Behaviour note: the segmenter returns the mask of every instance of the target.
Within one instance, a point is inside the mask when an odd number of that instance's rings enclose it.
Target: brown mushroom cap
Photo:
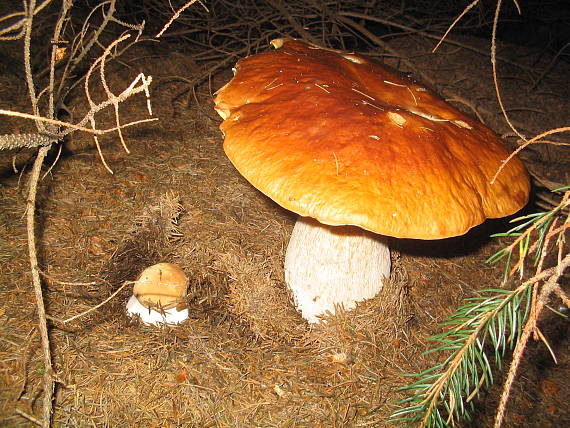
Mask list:
[[[513,214],[527,202],[529,191],[529,177],[521,161],[516,157],[508,162],[493,184],[489,181],[510,153],[502,141],[488,128],[449,105],[431,91],[400,74],[362,56],[316,47],[300,41],[279,39],[271,42],[277,49],[248,57],[238,62],[234,78],[219,91],[215,99],[216,109],[224,119],[221,128],[225,136],[224,150],[238,171],[258,189],[287,209],[329,225],[355,225],[380,234],[404,238],[435,239],[460,235],[487,219]]]
[[[189,281],[183,270],[179,266],[169,263],[158,263],[147,268],[140,274],[133,287],[133,294],[143,306],[154,308],[169,309],[176,306],[186,295],[188,287]]]

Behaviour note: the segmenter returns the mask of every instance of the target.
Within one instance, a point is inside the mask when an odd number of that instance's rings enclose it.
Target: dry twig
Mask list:
[[[496,428],[500,428],[503,422],[508,401],[516,374],[531,335],[538,333],[538,318],[548,302],[551,294],[562,291],[558,285],[560,278],[565,270],[570,266],[570,254],[567,254],[565,258],[556,266],[547,271],[543,271],[541,276],[545,277],[545,283],[541,286],[536,303],[533,307],[533,312],[523,330],[522,334],[515,347],[513,354],[513,359],[509,368],[508,374],[504,384],[503,389],[496,415],[494,426]],[[538,283],[537,276],[533,277],[526,283]],[[568,302],[568,297],[564,296],[567,304]]]

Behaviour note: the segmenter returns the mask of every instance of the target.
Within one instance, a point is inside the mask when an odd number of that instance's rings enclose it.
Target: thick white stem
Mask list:
[[[307,321],[314,323],[319,321],[319,316],[328,311],[334,314],[336,305],[341,305],[346,309],[353,309],[357,302],[374,297],[382,288],[384,279],[389,277],[391,264],[389,250],[385,238],[353,226],[326,226],[311,218],[300,218],[295,224],[287,250],[285,260],[285,280],[293,295],[296,307]]]

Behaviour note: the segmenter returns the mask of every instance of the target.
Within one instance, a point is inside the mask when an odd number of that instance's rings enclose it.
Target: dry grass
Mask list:
[[[126,290],[99,311],[69,324],[51,324],[58,383],[55,422],[69,426],[260,426],[383,426],[398,387],[403,384],[402,371],[415,371],[430,361],[419,358],[426,332],[435,329],[435,322],[422,314],[417,301],[406,298],[406,291],[425,275],[441,285],[440,305],[448,314],[450,292],[455,300],[463,293],[435,272],[440,269],[453,270],[452,261],[440,260],[425,268],[406,255],[395,259],[394,276],[382,294],[349,313],[339,313],[321,327],[311,329],[292,308],[282,278],[283,250],[294,219],[253,189],[232,170],[216,141],[208,139],[208,135],[185,135],[160,146],[152,144],[155,134],[134,143],[130,157],[113,148],[108,151],[117,175],[109,176],[99,168],[93,151],[64,159],[49,182],[44,181],[42,211],[43,266],[47,274],[48,313],[62,320],[88,309],[105,298],[123,281],[132,280],[146,265],[163,260],[179,263],[191,278],[188,302],[191,318],[178,328],[154,329],[129,320],[122,309],[130,293]],[[34,415],[41,392],[41,360],[34,328],[34,304],[29,293],[23,233],[14,213],[23,206],[23,199],[14,188],[15,179],[3,189],[4,219],[10,222],[10,246],[2,251],[11,272],[2,270],[3,285],[0,292],[10,304],[3,308],[0,345],[3,364],[1,401],[6,424],[16,426],[25,422],[13,412],[16,407]],[[159,209],[162,195],[174,190],[183,208],[176,227],[182,236],[169,240],[172,211]],[[81,281],[80,285],[70,285],[59,281]]]
[[[129,294],[126,290],[99,311],[67,324],[51,323],[58,383],[55,423],[76,426],[173,426],[350,426],[356,423],[378,426],[387,417],[396,386],[403,383],[399,371],[417,367],[418,337],[407,325],[412,312],[402,290],[410,284],[404,262],[395,260],[399,276],[385,290],[398,290],[377,297],[352,312],[331,317],[324,327],[310,329],[293,309],[282,280],[283,250],[294,219],[253,189],[231,169],[217,142],[204,135],[181,135],[160,146],[151,143],[157,136],[153,133],[134,144],[130,157],[111,147],[107,153],[117,174],[111,177],[100,169],[93,151],[62,159],[54,176],[43,182],[41,212],[44,270],[49,276],[46,280],[48,313],[61,320],[77,314],[105,299],[122,281],[133,280],[146,265],[163,260],[178,262],[191,278],[188,305],[192,318],[178,328],[154,329],[129,320],[122,309]],[[33,415],[41,392],[41,360],[34,328],[34,303],[29,293],[22,225],[16,220],[25,202],[15,187],[16,178],[3,188],[3,217],[11,244],[1,250],[9,271],[2,269],[4,301],[11,301],[2,312],[2,406],[6,424],[17,426],[25,421],[14,413],[15,406]],[[161,197],[171,190],[176,193],[183,208],[176,226],[182,236],[169,240],[172,210],[161,210]]]

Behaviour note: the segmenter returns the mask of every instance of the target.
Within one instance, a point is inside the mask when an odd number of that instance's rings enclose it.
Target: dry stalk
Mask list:
[[[516,345],[513,353],[513,357],[503,389],[496,416],[494,426],[496,428],[500,428],[503,422],[506,408],[514,380],[516,376],[518,368],[523,357],[525,349],[532,334],[536,334],[539,330],[537,325],[539,316],[548,302],[552,293],[564,293],[558,285],[558,283],[563,273],[570,265],[570,254],[568,254],[558,265],[543,272],[549,272],[544,276],[546,282],[541,286],[533,312],[524,328],[521,336]],[[528,283],[533,282],[538,283],[537,275],[526,282]],[[563,294],[565,299],[566,304],[568,304],[568,297]],[[545,344],[549,347],[546,341]]]
[[[64,286],[79,286],[83,287],[88,286],[92,286],[97,285],[97,281],[87,282],[76,282],[62,281],[55,278],[49,275],[42,271],[40,271],[40,274],[50,282],[53,283]]]
[[[66,319],[61,319],[50,316],[46,316],[51,320],[56,321],[62,324],[65,324],[85,316],[90,313],[95,311],[103,306],[111,300],[117,295],[128,285],[132,285],[135,281],[126,281],[108,297],[96,305],[80,313]]]
[[[155,37],[160,38],[164,33],[172,24],[175,20],[177,20],[184,11],[193,4],[197,1],[203,6],[206,11],[208,11],[207,7],[199,0],[190,0],[175,12],[168,22],[167,22]]]
[[[496,39],[502,0],[496,0],[496,5],[493,23],[491,41],[491,59],[493,80],[497,98],[501,111],[505,120],[514,133],[518,135],[520,139],[526,142],[526,138],[515,126],[512,122],[505,108],[499,85],[497,70],[496,47],[497,41]]]
[[[39,272],[35,234],[35,206],[39,177],[45,156],[49,150],[50,146],[40,148],[31,173],[26,210],[28,244],[33,286],[38,314],[38,323],[44,359],[44,392],[43,403],[42,426],[47,427],[51,426],[52,402],[55,383],[51,359],[50,343],[44,302]]]
[[[24,418],[28,420],[36,425],[41,426],[43,426],[42,421],[38,419],[18,408],[17,409],[16,407],[15,412]]]
[[[478,4],[480,0],[475,0],[467,6],[465,8],[460,14],[449,26],[444,34],[433,49],[432,52],[435,52],[447,37],[449,34],[453,29],[461,20],[474,6]]]
[[[26,12],[17,12],[0,18],[0,23],[7,20],[22,17],[17,22],[7,27],[0,30],[0,41],[11,40],[21,40],[24,36],[26,24]],[[54,0],[44,0],[44,2],[33,10],[32,13],[34,16],[37,14]],[[28,7],[26,3],[24,3],[24,7]],[[11,34],[17,31],[19,31],[17,34]]]
[[[68,134],[74,131],[80,131],[95,135],[101,135],[117,131],[117,130],[147,122],[152,122],[158,120],[157,118],[142,119],[106,129],[99,129],[87,128],[83,126],[41,116],[8,110],[0,109],[0,115],[2,115],[22,118],[64,127],[67,131],[62,131],[63,136],[57,135],[58,138],[40,134],[12,134],[0,135],[0,150],[7,150],[17,148],[26,147],[30,148],[50,144],[53,138],[59,139]],[[107,101],[98,105],[86,115],[84,119],[80,123],[86,122],[95,114],[112,103]],[[130,94],[130,96],[146,89],[136,88]]]
[[[42,413],[42,426],[49,428],[51,424],[52,409],[55,384],[53,373],[49,334],[48,330],[44,303],[39,272],[35,235],[35,212],[37,189],[40,174],[44,159],[52,144],[39,149],[31,174],[29,183],[28,198],[26,209],[27,214],[26,218],[27,226],[29,256],[33,286],[38,316],[38,324],[44,360],[44,391]],[[39,111],[30,60],[30,52],[33,16],[36,7],[35,0],[30,0],[24,27],[24,65],[29,94],[34,114],[39,116]],[[40,132],[45,130],[41,122],[35,122]],[[64,18],[60,16],[58,22]]]
[[[90,111],[83,120],[88,120],[93,130],[96,130],[95,112],[101,109],[103,105],[113,105],[115,113],[116,129],[126,153],[131,153],[125,143],[121,130],[122,127],[119,118],[119,104],[137,93],[144,91],[147,98],[147,107],[149,115],[152,115],[152,111],[150,101],[149,87],[152,81],[152,76],[146,76],[142,73],[138,75],[124,91],[117,96],[112,93],[107,84],[104,70],[106,61],[112,50],[121,42],[130,37],[130,34],[125,34],[106,47],[102,55],[92,63],[86,75],[84,87],[86,98],[90,107]],[[91,75],[99,65],[101,83],[105,91],[107,98],[105,102],[98,104],[94,103],[89,91],[89,83]],[[112,174],[113,172],[106,162],[102,152],[97,135],[93,135],[95,144],[101,160],[106,169]]]
[[[546,136],[554,134],[566,132],[570,132],[570,127],[561,127],[559,128],[551,129],[544,132],[528,140],[523,138],[524,142],[506,158],[501,166],[500,166],[491,180],[491,183],[493,183],[504,167],[504,165],[525,148],[531,144],[536,143],[545,143],[542,139]],[[550,144],[564,146],[569,146],[570,143],[549,142]]]

